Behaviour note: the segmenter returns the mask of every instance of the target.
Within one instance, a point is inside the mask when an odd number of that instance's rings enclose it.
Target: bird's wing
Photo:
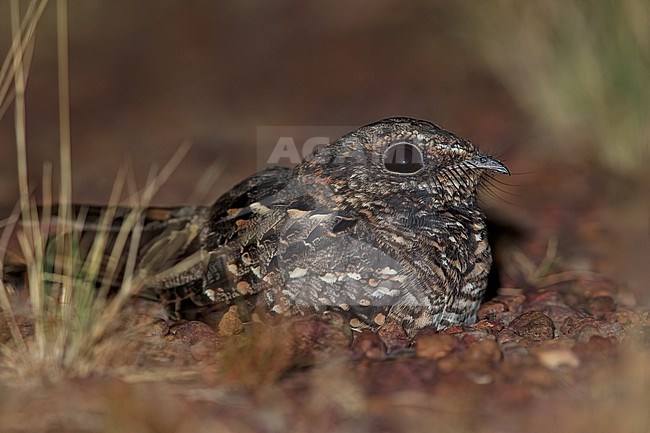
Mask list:
[[[266,215],[264,203],[276,201],[291,177],[293,170],[280,167],[273,167],[258,173],[246,179],[219,198],[212,207],[200,211],[200,217],[189,222],[186,227],[198,242],[191,244],[183,258],[164,271],[152,277],[148,283],[172,312],[179,312],[230,301],[236,297],[253,292],[244,288],[245,283],[239,285],[251,271],[251,267],[240,266],[238,272],[232,271],[241,261],[242,256],[264,261],[271,252],[264,253],[262,243],[248,255],[244,255],[248,239],[252,244],[263,233],[267,233],[273,224],[283,217],[282,209],[277,210],[273,216]],[[156,248],[154,243],[144,258],[156,255],[155,251],[165,252],[164,248]],[[176,236],[178,235],[172,227],[171,232]],[[263,244],[268,247],[268,241]]]
[[[227,218],[230,210],[244,208],[255,202],[271,199],[284,189],[290,181],[293,175],[293,169],[282,167],[270,167],[249,177],[235,186],[219,198],[212,206],[213,213],[213,217],[218,219],[223,218]]]

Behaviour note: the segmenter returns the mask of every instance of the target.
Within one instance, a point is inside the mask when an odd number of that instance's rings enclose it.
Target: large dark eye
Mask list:
[[[384,165],[387,170],[395,173],[410,174],[415,173],[421,170],[423,166],[423,158],[419,149],[413,145],[408,143],[398,143],[390,146],[386,151],[384,155]]]

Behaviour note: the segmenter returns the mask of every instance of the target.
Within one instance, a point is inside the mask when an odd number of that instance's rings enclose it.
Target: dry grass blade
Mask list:
[[[60,173],[59,209],[61,222],[65,223],[68,219],[68,215],[71,211],[72,181],[70,137],[70,104],[69,100],[68,39],[67,0],[57,0],[57,29],[58,73],[59,105],[59,125],[60,139],[59,143],[61,168]],[[64,257],[72,250],[72,245],[61,242],[57,244],[58,252]],[[65,304],[69,303],[71,295],[68,287],[64,284],[61,301]],[[65,260],[60,264],[65,267],[64,273],[71,276],[73,264],[70,260]],[[69,253],[66,257],[72,257]]]
[[[27,352],[27,346],[20,332],[14,311],[8,295],[9,290],[6,286],[3,280],[5,258],[9,241],[12,234],[20,218],[19,208],[16,207],[9,218],[6,226],[0,236],[0,306],[3,312],[2,318],[6,320],[10,330],[13,341],[15,341],[21,351]]]
[[[142,227],[142,217],[145,209],[161,185],[167,181],[189,150],[191,144],[183,143],[167,164],[163,168],[158,176],[149,181],[143,192],[140,206],[134,208],[129,214],[119,235],[119,244],[125,245],[130,234],[131,238],[128,253],[127,265],[121,288],[115,296],[108,304],[97,321],[92,333],[91,343],[95,343],[102,339],[115,322],[127,301],[141,290],[144,282],[149,272],[147,268],[141,268],[136,271],[136,262]]]
[[[144,211],[159,187],[169,176],[189,148],[185,144],[157,176],[153,176],[138,201],[139,205],[128,212],[111,249],[107,251],[109,233],[126,178],[123,169],[115,184],[109,205],[101,216],[97,233],[93,238],[88,254],[83,256],[80,250],[79,241],[85,218],[85,211],[81,211],[74,220],[62,221],[57,224],[54,236],[46,240],[49,223],[40,218],[35,203],[30,203],[28,216],[23,216],[24,223],[17,236],[27,267],[27,275],[31,309],[30,319],[34,326],[33,342],[26,345],[21,338],[6,287],[0,296],[0,304],[10,320],[13,339],[17,344],[11,357],[4,359],[22,376],[29,376],[38,372],[53,377],[60,375],[83,375],[102,370],[111,353],[119,353],[118,347],[124,342],[124,335],[115,332],[120,324],[128,301],[142,289],[147,276],[156,271],[138,266],[138,258]],[[109,287],[121,277],[116,260],[109,260],[107,269],[100,272],[106,256],[113,258],[127,256],[127,268],[118,291],[112,296],[108,297]],[[48,244],[56,246],[59,241],[71,246],[69,250],[54,255],[54,262],[64,260],[68,265],[49,267]],[[14,213],[0,238],[3,253],[10,236],[19,219],[19,212]],[[68,292],[64,302],[62,294],[64,287]],[[44,209],[43,214],[52,212]]]
[[[6,57],[0,70],[0,118],[1,120],[15,98],[15,91],[10,93],[10,88],[14,75],[10,71],[10,66],[15,58],[25,58],[25,80],[27,80],[32,58],[34,43],[33,39],[38,22],[49,0],[41,0],[40,2],[32,1],[29,5],[20,27],[20,33],[25,44],[20,44],[20,39],[14,38],[9,52]]]
[[[541,262],[537,264],[521,252],[517,251],[513,252],[513,262],[519,267],[523,274],[527,283],[532,286],[537,287],[540,279],[548,275],[558,262],[558,243],[557,238],[551,237],[548,242],[545,255]]]
[[[225,167],[222,162],[215,162],[208,168],[199,180],[193,192],[191,193],[187,202],[192,203],[206,203],[207,199],[212,201],[215,199],[211,195],[217,180],[223,172]]]
[[[23,218],[27,216],[29,204],[29,193],[27,171],[26,140],[25,115],[25,85],[26,87],[23,61],[22,57],[14,53],[12,60],[13,62],[13,71],[15,94],[15,126],[17,155],[18,177],[21,209]],[[20,52],[24,51],[23,39],[20,30],[19,4],[18,0],[11,0],[11,22],[14,46],[20,47]]]
[[[6,61],[1,74],[0,90],[3,98],[7,95],[8,83],[14,82],[15,126],[20,197],[19,210],[10,217],[0,238],[1,256],[3,262],[9,240],[20,219],[22,224],[15,234],[25,262],[30,311],[27,318],[33,326],[33,338],[24,340],[18,325],[7,287],[1,283],[0,306],[7,317],[14,346],[5,348],[4,364],[23,377],[38,376],[51,378],[69,375],[85,375],[102,369],[106,354],[115,353],[122,339],[113,338],[126,304],[141,288],[151,271],[137,264],[145,210],[161,186],[172,174],[189,150],[191,144],[183,143],[167,164],[158,173],[152,172],[142,192],[132,185],[132,193],[127,203],[133,208],[126,215],[112,244],[109,243],[116,210],[121,201],[128,178],[126,170],[119,171],[107,208],[100,217],[98,229],[86,254],[80,244],[87,216],[83,209],[74,216],[71,203],[72,189],[69,111],[69,83],[67,36],[67,1],[59,0],[57,4],[58,51],[59,69],[60,155],[61,168],[56,217],[53,212],[52,171],[50,164],[44,167],[43,204],[40,208],[29,194],[25,126],[25,92],[27,68],[25,63],[37,22],[47,2],[32,2],[21,22],[18,0],[11,0],[11,14],[13,45]],[[115,294],[109,297],[109,288],[121,279],[121,285]],[[125,271],[118,266],[118,257],[126,257]]]
[[[558,254],[558,243],[557,238],[551,237],[548,242],[546,252],[544,257],[539,264],[536,263],[520,251],[514,251],[512,254],[512,264],[515,269],[510,269],[510,273],[519,273],[524,277],[526,284],[537,289],[545,288],[554,285],[573,281],[590,279],[595,280],[606,278],[603,274],[597,272],[582,270],[574,270],[553,272],[560,262]]]

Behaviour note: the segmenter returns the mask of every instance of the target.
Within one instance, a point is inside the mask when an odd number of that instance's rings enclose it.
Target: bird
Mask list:
[[[478,204],[478,192],[495,174],[511,174],[502,162],[478,150],[473,144],[428,121],[396,116],[365,125],[315,151],[293,168],[273,166],[252,175],[221,196],[212,206],[187,206],[144,209],[136,272],[144,289],[140,295],[161,301],[171,319],[178,319],[198,311],[224,310],[245,300],[271,316],[281,317],[335,312],[346,318],[352,330],[377,329],[395,323],[411,337],[424,328],[440,330],[459,324],[472,324],[485,291],[492,260],[484,213]],[[130,209],[115,209],[112,224],[117,229],[126,222]],[[86,206],[83,211],[87,221],[106,210]]]
[[[167,210],[163,219],[148,222],[149,231],[155,234],[143,245],[140,261],[145,268],[168,247],[169,234],[174,232],[179,254],[163,253],[164,271],[152,274],[146,284],[172,314],[182,314],[184,309],[229,305],[240,299],[253,297],[272,315],[287,316],[339,312],[356,331],[367,328],[375,331],[388,323],[397,323],[409,336],[426,327],[441,330],[457,324],[473,323],[485,289],[492,259],[486,231],[485,217],[478,204],[478,190],[495,174],[510,174],[508,168],[495,158],[481,153],[473,144],[427,121],[397,116],[368,124],[317,150],[293,168],[271,167],[252,175],[228,191],[210,207],[184,207]]]

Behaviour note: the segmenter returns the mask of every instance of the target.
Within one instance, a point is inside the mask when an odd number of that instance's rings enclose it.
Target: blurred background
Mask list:
[[[648,245],[647,173],[650,101],[650,3],[642,0],[482,1],[475,2],[354,0],[345,2],[172,0],[127,2],[99,0],[69,3],[70,87],[74,200],[101,204],[107,200],[119,166],[129,160],[142,186],[152,165],[165,163],[185,139],[194,142],[191,152],[154,202],[161,205],[177,205],[196,199],[191,193],[204,175],[219,166],[220,177],[204,199],[207,203],[256,170],[258,126],[357,126],[390,116],[409,116],[431,120],[503,159],[515,175],[494,185],[494,196],[485,197],[490,215],[535,234],[540,255],[549,236],[558,237],[564,253],[578,267],[622,274],[629,281],[645,281],[642,249]],[[47,6],[37,30],[27,93],[27,135],[32,187],[38,191],[44,160],[57,164],[59,133],[55,4]],[[7,215],[18,198],[13,113],[9,110],[0,123],[0,210]],[[0,0],[0,51],[7,54],[11,41],[9,0]]]

